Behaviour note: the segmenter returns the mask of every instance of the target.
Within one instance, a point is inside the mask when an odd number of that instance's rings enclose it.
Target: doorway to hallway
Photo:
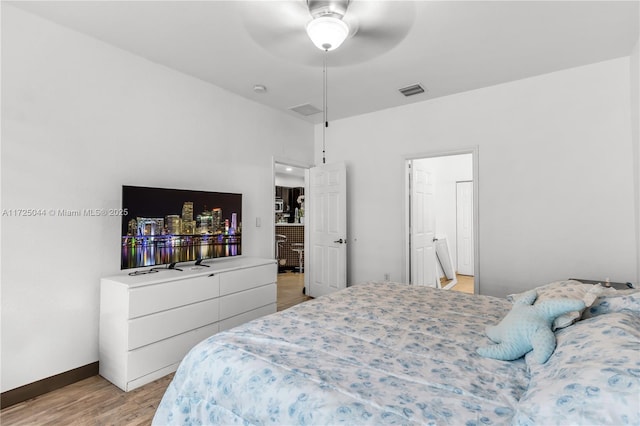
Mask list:
[[[304,252],[306,231],[305,226],[305,200],[307,189],[307,182],[306,173],[309,167],[274,160],[274,235],[274,256],[278,265],[277,298],[278,311],[282,310],[301,302],[309,299],[306,295],[305,273],[306,269]]]
[[[478,256],[477,233],[477,189],[477,153],[475,148],[466,151],[432,154],[406,160],[408,173],[406,193],[407,205],[407,259],[406,272],[410,283],[473,293],[477,293],[479,283],[477,271]]]
[[[347,254],[346,246],[347,242],[346,167],[344,163],[323,164],[319,166],[309,167],[296,166],[274,160],[274,180],[275,216],[273,236],[274,257],[277,261],[280,272],[289,271],[293,265],[294,270],[304,276],[304,294],[316,297],[346,288]],[[283,177],[291,177],[280,170],[290,173],[300,168],[304,173],[304,187],[288,188],[278,185]],[[287,258],[287,250],[295,253],[294,259]]]

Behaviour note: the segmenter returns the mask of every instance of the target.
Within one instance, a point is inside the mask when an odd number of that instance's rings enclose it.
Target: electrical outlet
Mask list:
[[[384,276],[384,281],[390,281],[390,275],[389,273],[385,273]]]

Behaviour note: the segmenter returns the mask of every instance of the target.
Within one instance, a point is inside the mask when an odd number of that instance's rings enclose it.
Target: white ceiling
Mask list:
[[[358,32],[335,51],[327,53],[328,73],[328,119],[332,120],[443,96],[577,66],[629,55],[638,40],[640,1],[376,1],[356,0],[351,2],[346,18],[358,23]],[[322,68],[323,54],[306,37],[304,26],[308,13],[305,0],[273,1],[237,1],[3,1],[156,62],[211,83],[244,97],[312,122],[322,122],[322,113],[304,117],[288,109],[294,106],[309,104],[322,109]],[[407,99],[397,91],[400,87],[420,82],[428,92]],[[252,89],[257,84],[266,86],[267,92],[259,95]]]

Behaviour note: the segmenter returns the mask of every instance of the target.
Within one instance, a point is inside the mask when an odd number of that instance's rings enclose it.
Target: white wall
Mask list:
[[[638,254],[640,254],[640,37],[632,52],[630,63],[631,85],[631,125],[634,168],[635,196],[636,249]],[[636,282],[640,284],[640,261],[637,263]]]
[[[436,209],[435,213],[436,229],[436,234],[437,238],[446,237],[454,268],[457,263],[457,223],[456,219],[457,191],[456,181],[473,181],[473,175],[472,154],[455,155],[420,159],[415,161],[422,163],[428,170],[432,170],[434,174],[433,177]]]
[[[327,132],[326,147],[328,162],[344,161],[348,168],[349,282],[353,284],[371,279],[383,279],[384,273],[390,270],[392,279],[403,279],[404,252],[404,159],[424,153],[460,150],[477,146],[479,157],[479,257],[480,293],[501,296],[537,285],[572,276],[623,281],[636,279],[638,256],[635,243],[633,169],[630,114],[630,59],[626,57],[351,118],[331,122]],[[316,126],[315,155],[318,163],[321,156],[321,128]]]
[[[3,4],[2,16],[2,209],[58,209],[119,208],[122,184],[238,192],[244,193],[243,253],[248,255],[268,257],[271,253],[273,205],[272,157],[284,157],[310,164],[313,158],[313,128],[310,124],[236,96],[221,89],[163,67]],[[119,217],[46,217],[2,217],[2,391],[9,390],[98,360],[99,277],[119,272]],[[255,227],[257,216],[262,218],[262,228]]]
[[[290,187],[288,188],[304,187],[305,182],[304,181],[304,177],[298,176],[289,175],[281,174],[276,174],[275,179],[275,185],[277,186]]]

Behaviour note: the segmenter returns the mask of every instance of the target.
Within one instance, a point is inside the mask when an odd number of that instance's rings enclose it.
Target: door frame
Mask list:
[[[271,258],[275,260],[275,215],[275,209],[274,202],[276,194],[276,164],[284,165],[302,169],[305,169],[305,180],[304,184],[305,198],[308,193],[308,170],[314,166],[311,164],[283,157],[273,156],[271,161],[272,173],[271,198],[270,203],[270,222],[271,248]],[[309,288],[309,279],[311,271],[310,263],[305,260],[304,271],[305,272],[304,277],[305,293],[307,288]],[[305,219],[305,228],[304,233],[305,237],[305,256],[311,256],[307,249],[308,233],[308,224]]]
[[[409,164],[414,160],[430,158],[445,157],[466,154],[472,154],[473,198],[473,203],[474,271],[474,294],[480,294],[481,286],[480,274],[479,231],[479,200],[480,196],[479,185],[479,150],[477,145],[473,147],[458,150],[438,151],[433,151],[416,154],[405,155],[403,159],[404,163],[403,171],[404,175],[404,201],[403,205],[404,211],[404,237],[403,254],[404,264],[403,281],[407,283],[410,276],[410,228],[411,224],[410,217],[410,179]]]
[[[473,181],[464,180],[466,181],[456,181],[456,264],[455,266],[459,273],[460,255],[460,233],[458,225],[459,225],[460,205],[458,201],[459,190],[461,184],[465,184],[472,183],[471,188],[472,196],[473,198]],[[470,238],[472,239],[474,238],[473,229]],[[473,201],[472,203],[472,210],[473,208]],[[460,274],[463,275],[468,275],[466,274]],[[476,274],[471,274],[474,276]],[[473,228],[473,222],[472,225]]]

